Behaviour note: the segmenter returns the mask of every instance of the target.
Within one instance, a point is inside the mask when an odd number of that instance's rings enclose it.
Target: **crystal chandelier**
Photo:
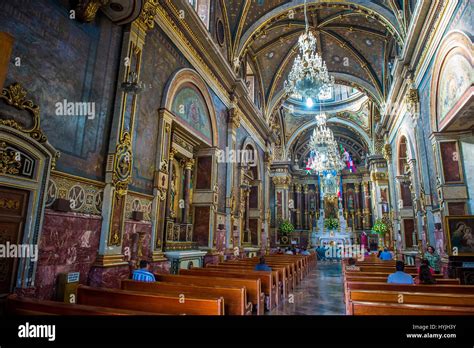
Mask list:
[[[319,113],[316,117],[316,122],[317,126],[314,130],[309,142],[310,154],[307,165],[307,170],[311,170],[315,172],[334,171],[332,170],[339,171],[346,167],[338,149],[337,143],[334,138],[333,133],[327,126],[326,123],[327,118],[325,113]]]
[[[306,8],[306,0],[305,0],[304,7],[306,30],[299,38],[298,43],[300,52],[295,59],[287,80],[284,87],[287,94],[291,96],[302,97],[310,108],[313,104],[313,98],[317,99],[320,94],[329,94],[334,83],[334,78],[329,75],[326,64],[316,50],[317,41],[313,34],[309,29]]]

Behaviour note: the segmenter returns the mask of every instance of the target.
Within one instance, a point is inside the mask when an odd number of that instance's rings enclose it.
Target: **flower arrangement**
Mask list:
[[[280,232],[285,235],[287,235],[293,232],[295,228],[291,222],[287,220],[282,220],[280,223],[279,228]]]
[[[372,232],[380,235],[384,235],[387,232],[388,228],[386,224],[381,220],[383,219],[380,219],[376,220],[374,225],[372,229]]]
[[[329,230],[334,230],[338,228],[339,226],[339,221],[337,219],[333,218],[327,218],[324,223],[324,227]]]

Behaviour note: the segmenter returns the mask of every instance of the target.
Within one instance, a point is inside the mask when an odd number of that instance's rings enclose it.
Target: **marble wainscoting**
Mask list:
[[[89,286],[108,288],[120,288],[121,281],[125,279],[130,279],[131,273],[130,265],[126,264],[125,265],[105,267],[93,267],[90,272],[89,277]]]
[[[50,210],[46,210],[44,220],[43,227],[39,243],[39,253],[38,264],[35,277],[35,291],[34,296],[43,299],[51,299],[55,296],[58,273],[80,272],[80,284],[87,284],[90,269],[96,258],[99,244],[101,224],[101,217],[97,216],[75,213],[63,213]]]
[[[151,222],[130,221],[125,221],[125,230],[123,238],[122,250],[126,261],[131,263],[132,267],[134,267],[136,263],[143,259],[149,260],[151,256],[151,249],[150,245],[151,241]]]
[[[270,315],[345,315],[345,309],[343,299],[344,292],[343,287],[342,271],[340,262],[326,261],[318,261],[317,268],[312,271],[298,286],[293,292],[293,304],[287,299],[277,308],[268,313]]]

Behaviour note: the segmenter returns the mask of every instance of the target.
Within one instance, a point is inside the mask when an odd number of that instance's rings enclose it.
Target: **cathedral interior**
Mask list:
[[[276,296],[266,292],[267,279],[260,278],[266,303],[253,302],[253,312],[278,314],[365,314],[363,304],[372,303],[374,313],[390,309],[395,314],[412,314],[410,308],[396,303],[381,307],[375,299],[349,300],[342,282],[350,282],[343,256],[326,257],[316,250],[360,250],[367,260],[358,262],[361,268],[383,268],[372,254],[385,249],[393,256],[390,272],[398,260],[416,270],[431,248],[439,261],[434,270],[450,293],[466,294],[462,304],[443,303],[447,314],[474,314],[474,101],[473,3],[469,0],[349,0],[343,1],[295,0],[0,0],[0,301],[16,301],[16,307],[38,305],[36,312],[54,310],[52,302],[70,302],[86,313],[93,304],[94,291],[125,297],[133,271],[146,259],[150,273],[179,285],[178,277],[195,276],[196,288],[207,270],[216,283],[228,269],[231,282],[243,281],[253,261],[264,255],[276,278]],[[325,310],[324,302],[302,304],[303,310],[286,304],[286,295],[304,291],[325,293],[324,285],[317,278],[323,272],[336,272],[340,287],[340,310]],[[422,310],[431,311],[429,295]],[[120,308],[124,310],[149,311],[142,308]]]

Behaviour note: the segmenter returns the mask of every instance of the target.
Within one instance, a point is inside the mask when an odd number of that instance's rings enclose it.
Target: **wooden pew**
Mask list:
[[[435,294],[423,292],[403,292],[391,291],[369,290],[350,290],[349,302],[346,308],[346,314],[352,315],[352,302],[377,302],[398,304],[396,303],[408,304],[446,306],[474,307],[474,295],[463,295],[447,293],[437,293]]]
[[[353,315],[474,315],[474,308],[470,307],[444,306],[409,304],[400,304],[384,303],[370,302],[354,301],[352,304],[352,311]]]
[[[308,256],[296,255],[290,256],[292,255],[268,255],[270,256],[266,256],[266,260],[271,261],[289,263],[294,264],[295,267],[300,275],[299,281],[303,279],[303,277],[309,273],[309,268],[307,263],[308,259]]]
[[[386,272],[393,273],[396,271],[395,267],[387,266],[357,266],[360,268],[360,272]],[[411,266],[409,267],[405,267],[405,272],[408,273],[417,273],[418,271],[419,270],[415,267]]]
[[[395,272],[371,272],[351,271],[346,271],[344,275],[344,277],[349,276],[354,276],[373,277],[386,277]],[[436,280],[441,279],[443,279],[443,275],[439,274],[434,274],[433,276]],[[418,276],[418,272],[406,272],[409,274],[414,277]]]
[[[468,295],[472,295],[474,292],[474,286],[464,285],[410,285],[381,283],[375,283],[353,282],[344,282],[344,289],[345,303],[348,304],[350,297],[350,291],[355,290],[368,290],[385,291],[408,292],[435,293],[447,293],[458,294],[459,296]]]
[[[382,283],[387,282],[387,277],[375,277],[371,276],[361,277],[355,276],[349,275],[351,276],[346,276],[345,281],[355,282],[359,282]],[[441,279],[436,279],[436,284],[456,285],[460,285],[461,284],[459,279],[449,279],[439,278]]]
[[[268,265],[277,271],[278,271],[279,275],[279,280],[284,284],[283,288],[285,295],[294,288],[293,279],[293,274],[291,266],[292,265],[276,263],[271,263],[267,262],[267,266]],[[248,259],[242,260],[236,260],[226,261],[218,264],[221,265],[227,265],[238,268],[246,267],[247,268],[254,268],[258,262]],[[212,265],[208,265],[205,267],[209,267]]]
[[[223,297],[212,299],[185,298],[185,301],[176,296],[162,295],[155,295],[137,292],[112,289],[94,288],[79,284],[77,293],[78,303],[93,306],[101,306],[131,310],[144,311],[177,315],[187,314],[190,315],[224,315],[224,301]]]
[[[286,275],[286,267],[272,265],[272,270],[278,272],[279,282],[279,289],[280,289],[279,293],[280,297],[279,301],[280,301],[287,296],[288,289],[288,279]],[[254,265],[245,264],[228,262],[223,262],[216,265],[212,264],[209,264],[205,267],[208,269],[244,269],[249,271],[253,271],[255,267]]]
[[[221,270],[217,270],[205,268],[193,268],[188,270],[184,269],[179,270],[179,275],[194,275],[212,277],[238,278],[245,279],[260,279],[261,281],[262,292],[266,295],[266,301],[267,309],[270,310],[278,305],[278,298],[277,294],[278,288],[278,274],[276,271],[268,272],[249,272],[245,270],[229,270],[225,269]]]
[[[209,287],[160,282],[140,282],[132,280],[122,280],[121,285],[121,290],[136,291],[157,294],[171,295],[175,297],[183,295],[187,298],[213,298],[224,297],[225,315],[252,315],[252,303],[247,301],[247,292],[245,287],[237,287],[233,288],[229,287]]]
[[[264,313],[265,294],[262,292],[260,279],[244,279],[220,277],[215,277],[213,278],[201,276],[174,275],[166,274],[155,274],[155,278],[157,281],[170,283],[201,286],[210,287],[214,286],[223,287],[246,287],[248,299],[256,310],[257,315],[263,315]]]
[[[22,297],[12,294],[7,297],[6,302],[6,311],[7,315],[49,315],[82,316],[102,316],[145,315],[164,315],[159,313],[153,313],[146,311],[138,311],[115,308],[109,308],[105,307],[63,303],[61,302]]]

